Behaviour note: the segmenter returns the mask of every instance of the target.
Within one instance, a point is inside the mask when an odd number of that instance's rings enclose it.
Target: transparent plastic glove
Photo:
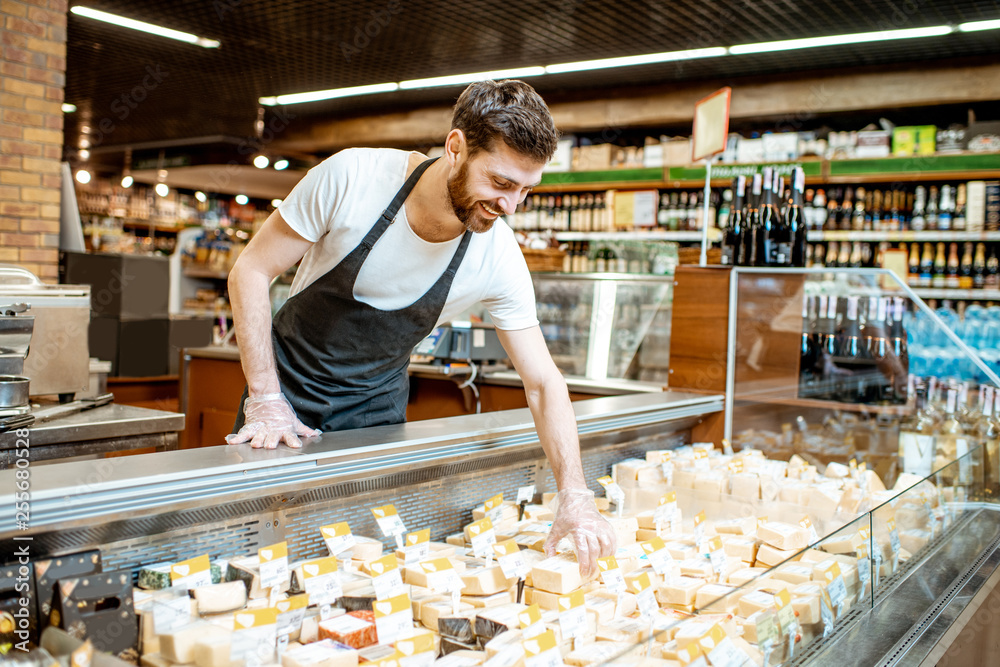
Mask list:
[[[244,405],[245,424],[238,433],[225,436],[227,443],[231,445],[249,442],[253,448],[275,449],[281,441],[291,448],[301,448],[302,444],[299,436],[309,437],[319,435],[321,431],[309,428],[298,419],[291,405],[281,392],[246,398]]]
[[[612,555],[616,552],[616,539],[613,529],[604,517],[598,512],[594,499],[594,493],[586,489],[566,489],[558,492],[556,498],[557,508],[551,531],[544,545],[545,553],[549,556],[555,555],[557,543],[564,537],[571,535],[582,575],[587,579],[597,575],[597,558]]]

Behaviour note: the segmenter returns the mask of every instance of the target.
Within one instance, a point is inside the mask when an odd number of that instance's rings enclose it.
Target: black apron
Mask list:
[[[281,389],[304,425],[327,432],[405,422],[409,389],[408,362],[414,347],[433,331],[448,296],[455,274],[467,251],[472,232],[466,231],[446,270],[426,293],[410,306],[397,310],[382,310],[354,299],[354,287],[361,267],[373,247],[392,222],[406,198],[433,159],[421,163],[411,174],[360,244],[335,267],[288,300],[272,319],[272,342]],[[244,425],[243,404],[247,396],[246,390],[241,401],[234,433]]]

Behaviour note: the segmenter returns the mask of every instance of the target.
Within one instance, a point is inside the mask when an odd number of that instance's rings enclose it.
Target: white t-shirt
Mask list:
[[[313,244],[304,256],[290,290],[292,296],[332,269],[363,240],[405,180],[410,153],[392,149],[355,148],[341,151],[311,169],[279,206],[280,214],[291,228]],[[538,325],[530,273],[510,227],[499,217],[488,232],[473,234],[437,324],[452,321],[480,301],[484,305],[498,329],[517,330]],[[461,236],[446,242],[434,243],[423,240],[409,227],[404,206],[373,248],[361,268],[354,289],[355,299],[384,310],[398,310],[411,304],[425,294],[446,269],[460,243]]]

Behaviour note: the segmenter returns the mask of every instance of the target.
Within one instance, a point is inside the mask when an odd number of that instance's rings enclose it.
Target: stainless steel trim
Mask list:
[[[74,443],[113,438],[131,437],[147,434],[183,431],[185,420],[184,414],[123,405],[110,404],[38,424],[30,429],[30,441],[32,446],[37,446]],[[13,432],[0,434],[0,450],[15,448],[17,438]]]
[[[597,281],[642,282],[652,282],[671,283],[674,279],[673,275],[640,274],[604,272],[598,273],[577,273],[541,272],[534,275],[535,279],[540,278],[556,280],[582,280],[590,282]]]
[[[30,530],[19,534],[42,533],[60,527],[101,524],[118,518],[146,516],[181,509],[267,497],[282,493],[301,493],[310,489],[406,469],[454,463],[471,458],[541,450],[529,410],[522,409],[326,434],[306,443],[302,450],[254,450],[244,446],[225,446],[42,466],[32,469],[32,519]],[[717,411],[722,408],[722,397],[666,392],[592,399],[574,403],[580,435],[608,433],[676,420],[686,420]],[[14,470],[0,471],[0,540],[15,534],[16,525],[13,510]]]

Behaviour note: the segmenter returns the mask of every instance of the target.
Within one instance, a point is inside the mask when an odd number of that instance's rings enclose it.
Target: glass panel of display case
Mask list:
[[[610,379],[664,380],[668,364],[670,312],[672,299],[673,273],[660,276],[634,274],[533,274],[537,311],[541,329],[556,365],[564,374],[596,380]]]

